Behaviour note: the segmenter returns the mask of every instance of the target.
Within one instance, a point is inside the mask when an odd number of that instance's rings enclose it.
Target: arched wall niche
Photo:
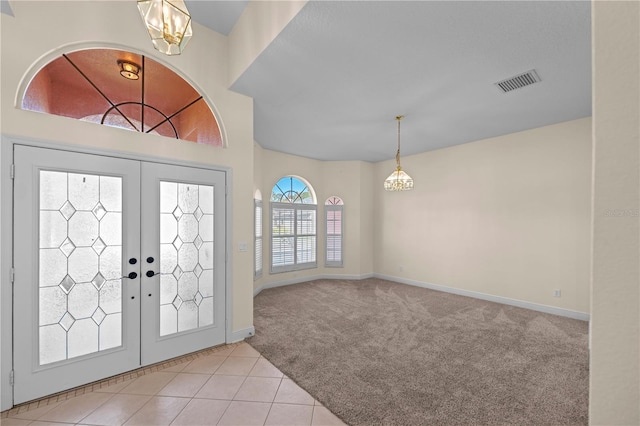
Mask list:
[[[33,64],[22,80],[16,96],[16,106],[22,109],[68,117],[135,131],[155,134],[196,143],[219,147],[227,147],[225,133],[212,102],[193,82],[166,64],[141,52],[132,52],[129,48],[77,45],[64,47],[45,55]],[[120,72],[130,67],[121,63],[139,66],[137,76],[130,70],[128,79]]]

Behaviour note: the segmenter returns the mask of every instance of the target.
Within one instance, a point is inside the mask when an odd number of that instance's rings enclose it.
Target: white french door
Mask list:
[[[146,365],[225,342],[225,205],[224,173],[155,163],[142,163],[142,170],[142,284],[142,364]]]
[[[225,174],[217,171],[16,145],[14,152],[15,173],[14,186],[14,404],[27,401],[220,343],[225,342]]]

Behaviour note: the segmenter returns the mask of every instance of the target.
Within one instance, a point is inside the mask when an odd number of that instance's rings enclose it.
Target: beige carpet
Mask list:
[[[274,364],[349,425],[579,425],[588,423],[588,326],[586,322],[376,279],[361,280],[324,280],[264,290],[254,300],[256,336],[247,341]]]

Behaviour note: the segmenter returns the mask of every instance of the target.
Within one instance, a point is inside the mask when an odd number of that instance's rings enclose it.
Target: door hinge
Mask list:
[[[13,179],[15,178],[15,164],[11,164],[10,167],[10,178]]]
[[[10,282],[13,283],[14,283],[15,277],[15,270],[12,266],[12,268],[10,268]]]
[[[14,370],[11,370],[9,376],[9,380],[10,386],[14,386],[15,379]]]

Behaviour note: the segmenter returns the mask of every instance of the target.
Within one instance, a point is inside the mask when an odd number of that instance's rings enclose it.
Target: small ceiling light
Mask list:
[[[123,60],[118,60],[117,62],[120,67],[120,74],[124,77],[131,80],[138,80],[139,78],[140,66],[137,64],[129,61]]]
[[[401,115],[396,117],[398,124],[398,147],[396,157],[397,168],[384,182],[384,189],[388,191],[404,191],[413,189],[414,183],[411,177],[401,169],[400,160],[400,121],[405,117]]]
[[[168,55],[177,55],[181,54],[184,48],[192,36],[191,18],[183,0],[138,0],[137,3],[138,8],[147,28],[153,44],[156,50]]]

